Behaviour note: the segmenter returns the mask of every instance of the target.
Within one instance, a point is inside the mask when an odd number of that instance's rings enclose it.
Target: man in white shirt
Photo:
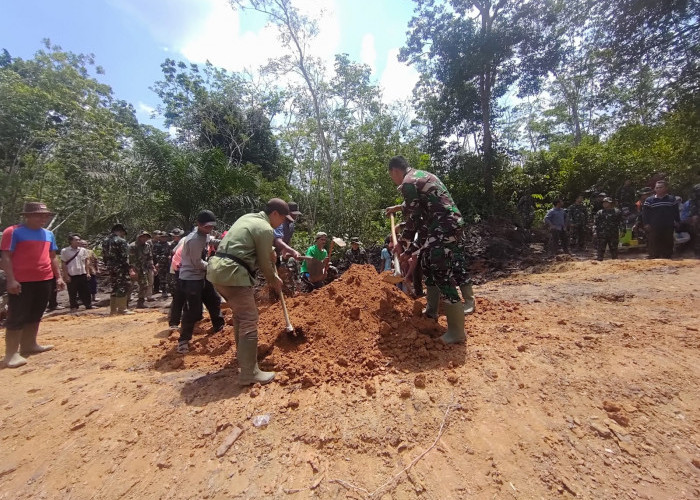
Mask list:
[[[60,256],[61,267],[63,278],[67,285],[71,311],[75,312],[78,308],[77,298],[80,298],[86,309],[92,309],[92,304],[89,284],[90,274],[86,264],[88,256],[87,250],[80,246],[81,238],[79,235],[73,235],[69,237],[70,246],[62,249]]]

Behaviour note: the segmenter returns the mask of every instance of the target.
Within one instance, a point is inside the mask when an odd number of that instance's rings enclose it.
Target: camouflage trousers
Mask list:
[[[135,282],[138,287],[138,298],[143,299],[151,297],[153,291],[154,271],[150,270],[145,272],[137,271],[137,276]]]
[[[112,297],[123,297],[129,295],[131,287],[128,268],[125,269],[121,268],[108,268],[110,283],[112,289],[111,294]]]
[[[437,286],[440,290],[441,297],[453,303],[461,301],[457,287],[471,282],[467,272],[467,266],[463,250],[456,237],[448,237],[442,240],[434,240],[429,242],[427,247],[421,253],[421,264],[426,280],[426,286]]]

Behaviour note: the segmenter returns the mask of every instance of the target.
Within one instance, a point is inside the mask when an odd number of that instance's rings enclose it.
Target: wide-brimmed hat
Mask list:
[[[127,233],[127,230],[124,225],[120,223],[117,223],[113,225],[111,229],[111,232],[120,231],[124,231],[122,232]]]
[[[138,234],[138,237],[146,235],[147,236],[151,237],[151,233],[149,231],[145,230],[141,230]]]
[[[45,203],[39,202],[25,202],[22,210],[21,215],[44,214],[52,215],[55,213],[50,211],[47,207]]]

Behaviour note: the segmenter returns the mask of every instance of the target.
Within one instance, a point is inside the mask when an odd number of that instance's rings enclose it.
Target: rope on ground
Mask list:
[[[412,467],[436,446],[443,434],[448,415],[452,410],[461,408],[461,405],[450,402],[447,407],[444,415],[437,435],[432,444],[410,462],[409,465],[389,479],[372,492],[348,482],[340,479],[332,479],[328,482],[337,483],[349,489],[365,494],[367,499],[372,499],[376,497],[400,478],[404,473],[408,473]]]

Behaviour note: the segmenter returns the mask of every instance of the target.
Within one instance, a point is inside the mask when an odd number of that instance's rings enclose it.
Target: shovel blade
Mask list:
[[[382,280],[387,283],[396,284],[404,280],[403,276],[392,274],[387,273],[382,276]]]

